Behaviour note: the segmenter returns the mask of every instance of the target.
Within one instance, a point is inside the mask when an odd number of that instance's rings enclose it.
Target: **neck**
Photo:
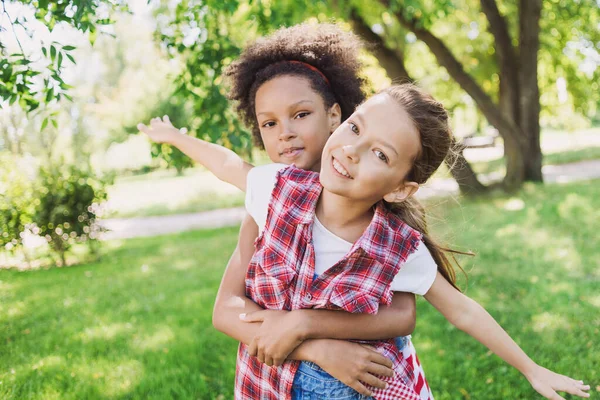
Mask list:
[[[316,215],[320,222],[329,230],[336,235],[349,242],[355,242],[359,238],[370,223],[373,216],[373,201],[352,199],[338,195],[323,189],[316,210]]]

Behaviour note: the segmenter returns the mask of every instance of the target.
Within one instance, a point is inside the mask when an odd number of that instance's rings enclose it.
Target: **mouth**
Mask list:
[[[335,172],[341,176],[348,179],[354,179],[339,161],[332,157],[332,166]]]
[[[305,149],[301,147],[290,147],[280,152],[280,156],[288,158],[295,158],[299,156],[302,152]]]

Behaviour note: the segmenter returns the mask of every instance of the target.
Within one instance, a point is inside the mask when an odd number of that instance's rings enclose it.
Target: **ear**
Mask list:
[[[419,188],[419,184],[415,182],[405,182],[402,186],[398,187],[395,191],[389,193],[384,196],[384,200],[390,203],[398,203],[404,201],[416,193]]]
[[[341,123],[341,109],[340,104],[336,103],[329,109],[328,113],[330,125],[330,132],[333,133]]]

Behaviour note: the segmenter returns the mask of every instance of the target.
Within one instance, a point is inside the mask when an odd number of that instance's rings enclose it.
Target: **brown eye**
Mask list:
[[[378,150],[375,150],[374,152],[377,157],[381,160],[387,163],[388,161],[388,159],[386,155],[382,152]]]
[[[300,119],[304,118],[309,115],[311,114],[308,112],[301,112],[296,115],[296,118],[300,118]]]
[[[357,126],[357,125],[353,124],[355,123],[349,122],[351,130],[356,134],[359,134],[359,130]]]
[[[264,123],[260,126],[264,128],[272,127],[276,124],[273,121],[269,121]]]

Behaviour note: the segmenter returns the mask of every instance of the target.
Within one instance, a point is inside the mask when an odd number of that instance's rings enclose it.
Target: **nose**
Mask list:
[[[346,145],[342,147],[342,150],[345,156],[350,160],[355,163],[359,161],[359,157],[358,152],[356,146],[352,145]]]
[[[297,135],[291,128],[290,124],[283,123],[282,125],[282,129],[279,135],[279,139],[284,141],[288,141],[296,137],[297,137]]]

